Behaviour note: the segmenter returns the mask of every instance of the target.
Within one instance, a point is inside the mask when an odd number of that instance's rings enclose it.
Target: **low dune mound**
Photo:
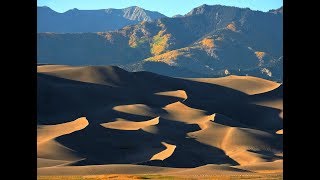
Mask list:
[[[113,110],[124,113],[137,115],[144,116],[148,116],[152,117],[156,116],[156,113],[155,113],[153,108],[148,106],[149,105],[139,104],[129,104],[131,105],[126,105],[116,106],[112,108]]]
[[[176,172],[176,171],[185,170],[184,168],[170,168],[162,167],[146,166],[142,165],[124,164],[111,164],[109,165],[102,165],[80,166],[58,167],[52,167],[38,168],[38,175],[89,175],[110,174],[158,174]]]
[[[78,153],[71,149],[54,140],[51,140],[47,141],[37,145],[37,163],[38,167],[41,167],[54,166],[67,164],[78,161],[82,159],[83,159]]]
[[[162,142],[160,143],[164,145],[166,149],[154,155],[150,160],[162,160],[166,159],[172,155],[173,154],[176,147],[175,145],[169,144],[165,142]]]
[[[184,101],[188,98],[187,93],[183,90],[179,90],[175,91],[173,91],[159,92],[154,94],[164,96],[176,97],[182,99],[182,101]]]
[[[44,167],[49,167],[53,166],[64,165],[70,163],[70,161],[62,160],[45,159],[43,159],[45,158],[37,158],[37,168]]]
[[[219,85],[237,90],[245,93],[249,95],[251,95],[263,93],[273,90],[279,87],[281,83],[278,83],[260,78],[249,76],[241,76],[231,75],[226,77],[218,78],[190,78],[190,80],[207,83]]]
[[[155,118],[150,120],[139,122],[134,122],[126,120],[120,118],[113,122],[101,124],[104,127],[112,129],[125,130],[137,130],[145,128],[149,126],[153,126],[158,124],[159,122],[159,117],[157,117]]]
[[[236,168],[237,168],[253,172],[260,173],[282,173],[283,171],[283,160],[275,160],[277,161],[269,162],[263,162],[247,165],[233,166]]]
[[[233,174],[231,175],[244,174],[253,174],[249,171],[245,170],[236,168],[237,167],[231,167],[227,165],[216,165],[208,164],[210,165],[206,165],[190,169],[178,171],[179,172],[170,173],[168,174],[177,175],[182,175],[186,176],[191,175],[196,175],[196,174],[205,176],[214,175]]]

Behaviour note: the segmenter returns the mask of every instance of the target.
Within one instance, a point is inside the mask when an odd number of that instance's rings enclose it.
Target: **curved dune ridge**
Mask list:
[[[170,96],[179,98],[184,99],[181,101],[184,101],[188,98],[187,93],[183,90],[177,90],[175,91],[169,91],[154,93],[157,95],[166,96]]]
[[[275,133],[277,134],[281,134],[282,136],[283,132],[283,129],[279,130]]]
[[[161,142],[161,144],[163,144],[166,148],[166,149],[154,155],[150,160],[160,160],[164,161],[163,160],[168,158],[169,157],[173,154],[176,147],[175,145],[172,145],[165,142]]]
[[[89,123],[87,119],[84,116],[73,121],[65,123],[54,125],[42,125],[38,126],[37,131],[37,143],[39,144],[46,141],[50,140],[63,135],[69,134],[73,132],[78,131],[85,128]]]
[[[59,165],[66,164],[77,161],[83,159],[77,156],[72,149],[67,148],[55,140],[55,138],[75,132],[84,129],[89,123],[85,117],[81,117],[73,121],[65,123],[54,125],[42,125],[38,126],[37,131],[37,147],[38,167],[54,166]]]
[[[40,65],[38,69],[38,116],[37,141],[38,175],[92,175],[115,174],[156,174],[178,176],[217,175],[249,175],[261,173],[282,173],[282,164],[283,154],[282,145],[283,139],[282,112],[282,86],[278,83],[258,78],[247,76],[229,76],[221,78],[203,78],[185,79],[168,77],[146,72],[137,72],[131,73],[114,66],[84,66],[78,67],[58,65]],[[76,119],[81,113],[84,117]]]
[[[145,128],[145,127],[157,125],[159,122],[159,117],[157,117],[155,118],[150,120],[139,122],[134,122],[126,120],[120,118],[113,122],[106,123],[100,124],[104,127],[112,129],[125,130],[137,130]]]
[[[133,104],[129,105],[126,105],[116,106],[112,108],[114,110],[120,112],[131,114],[145,116],[156,116],[156,114],[154,113],[152,108],[146,105],[142,104]]]
[[[179,101],[168,105],[163,108],[167,113],[161,116],[162,117],[171,120],[183,122],[189,124],[198,124],[199,126],[203,126],[205,122],[212,120],[214,118],[214,114],[208,115],[207,116],[207,112],[202,110],[189,107]]]
[[[249,95],[264,93],[272,90],[275,89],[281,85],[282,84],[278,83],[260,78],[249,76],[243,76],[229,75],[229,76],[218,78],[187,78],[190,80],[194,81],[207,83],[220,85],[222,86],[231,88],[245,93]]]

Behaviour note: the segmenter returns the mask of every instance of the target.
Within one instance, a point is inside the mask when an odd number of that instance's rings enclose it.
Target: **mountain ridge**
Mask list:
[[[143,21],[151,21],[160,18],[167,17],[159,12],[146,10],[137,6],[133,6],[121,9],[107,8],[109,9],[87,10],[80,10],[76,8],[71,9],[61,13],[57,12],[46,6],[38,6],[37,9],[38,16],[37,17],[37,32],[57,32],[62,33],[85,32],[96,32],[114,30],[121,28],[127,25],[134,24]]]
[[[277,14],[259,11],[253,11],[248,8],[240,8],[224,6],[207,6],[196,7],[186,16],[175,18],[163,18],[150,22],[145,21],[134,25],[129,25],[115,31],[96,33],[68,34],[52,34],[38,33],[38,40],[39,44],[38,51],[38,62],[75,65],[117,65],[131,71],[147,70],[166,75],[187,77],[191,74],[202,77],[218,77],[230,74],[255,76],[278,81],[282,81],[282,70],[281,65],[283,60],[282,47],[282,13]],[[87,48],[89,43],[93,47]],[[58,43],[62,47],[57,47]]]

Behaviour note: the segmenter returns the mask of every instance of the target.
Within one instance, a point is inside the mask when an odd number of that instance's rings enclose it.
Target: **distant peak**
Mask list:
[[[215,9],[221,7],[226,7],[228,6],[216,5],[210,5],[204,4],[200,6],[193,9],[188,13],[186,15],[188,16],[189,15],[202,14],[206,12],[206,11],[210,11],[211,9]]]
[[[123,9],[133,9],[144,10],[144,9],[138,6],[131,6]]]
[[[270,13],[278,14],[282,14],[283,12],[283,6],[281,6],[281,7],[277,9],[273,9],[268,11]]]
[[[38,6],[38,8],[43,8],[52,9],[50,7],[46,6]]]
[[[46,6],[40,6],[36,7],[39,9],[43,9],[52,10],[50,7]]]
[[[178,14],[171,17],[176,18],[183,17],[183,15],[179,14]]]
[[[71,11],[71,13],[80,11],[80,10],[76,8],[72,8],[74,9],[71,9],[67,11],[66,12],[66,13],[70,13]]]
[[[37,9],[40,10],[48,12],[56,12],[54,10],[47,6],[38,6]]]

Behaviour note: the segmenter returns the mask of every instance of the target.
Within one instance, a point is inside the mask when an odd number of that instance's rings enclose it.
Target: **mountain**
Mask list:
[[[282,11],[272,12],[253,11],[248,8],[241,8],[216,5],[211,6],[203,5],[194,9],[182,17],[172,18],[163,18],[150,22],[144,21],[134,25],[130,25],[111,32],[87,33],[38,33],[38,63],[45,63],[75,65],[117,65],[129,71],[149,71],[169,76],[188,77],[218,77],[232,74],[239,75],[249,75],[282,82],[283,46],[283,18]]]
[[[161,18],[166,16],[160,13],[146,10],[136,6],[134,6],[122,9],[112,9],[90,10],[84,10],[72,9],[67,11],[63,13],[59,13],[54,11],[48,7],[44,6],[45,7],[37,7],[37,32],[56,32],[60,33],[75,32],[95,32],[115,30],[131,24],[136,24],[142,21],[150,21]]]
[[[270,13],[279,14],[283,14],[283,6],[277,9],[273,9],[269,11]]]
[[[184,16],[182,15],[179,14],[172,16],[173,18],[182,17]]]

